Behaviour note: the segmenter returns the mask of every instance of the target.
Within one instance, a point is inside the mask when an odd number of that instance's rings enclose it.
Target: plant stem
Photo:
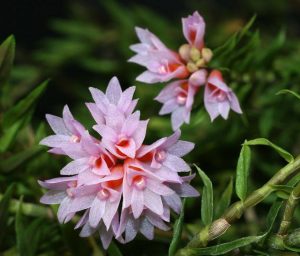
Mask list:
[[[177,252],[176,256],[186,256],[190,255],[189,248],[205,247],[209,241],[213,240],[225,233],[231,225],[231,223],[240,218],[246,209],[252,207],[256,205],[265,199],[268,195],[274,191],[273,185],[277,185],[283,183],[288,177],[296,172],[300,167],[300,155],[295,160],[289,163],[284,167],[277,172],[267,183],[260,188],[251,193],[244,201],[239,201],[230,206],[226,212],[218,219],[211,224],[204,228],[197,234],[194,237],[188,244],[185,248],[182,249]]]
[[[22,213],[25,215],[35,217],[41,217],[53,219],[54,217],[51,208],[38,205],[30,203],[26,203],[22,202]],[[15,199],[12,199],[9,206],[9,211],[14,213],[17,212],[18,209],[20,204],[20,201]],[[0,194],[0,202],[2,198],[4,196]]]
[[[298,201],[299,201],[300,197],[300,181],[292,191],[286,203],[285,209],[283,215],[282,221],[281,221],[278,233],[278,235],[282,236],[286,235],[290,226],[293,215]]]

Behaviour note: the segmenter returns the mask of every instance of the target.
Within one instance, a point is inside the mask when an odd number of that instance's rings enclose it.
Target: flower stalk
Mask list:
[[[220,218],[216,220],[211,224],[205,227],[198,233],[194,237],[188,244],[185,248],[182,249],[177,252],[176,256],[188,256],[191,252],[190,248],[205,247],[209,241],[213,240],[224,234],[234,221],[240,218],[245,211],[245,210],[258,204],[262,201],[274,191],[274,185],[282,184],[288,177],[294,174],[300,167],[300,155],[295,160],[289,163],[281,169],[264,185],[260,188],[251,193],[244,201],[239,201],[231,205],[225,213]],[[295,191],[293,195],[293,200],[299,196],[300,190],[300,185],[297,185],[297,195]]]
[[[278,235],[283,236],[285,236],[287,233],[290,226],[293,215],[297,204],[300,198],[300,182],[299,182],[292,191],[286,203],[285,209],[283,215],[282,222],[281,220],[280,226],[278,231]]]

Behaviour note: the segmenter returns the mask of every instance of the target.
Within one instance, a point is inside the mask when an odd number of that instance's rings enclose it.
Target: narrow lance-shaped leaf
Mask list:
[[[278,146],[268,140],[264,138],[256,138],[258,139],[251,140],[244,143],[244,144],[249,145],[264,145],[272,147],[273,149],[277,151],[278,154],[282,157],[288,162],[292,162],[294,159],[294,158],[290,153]]]
[[[16,243],[18,251],[21,256],[25,255],[27,250],[26,249],[25,239],[24,239],[26,236],[25,232],[25,228],[23,224],[22,217],[22,205],[23,199],[21,196],[20,201],[20,203],[18,209],[16,213],[15,223],[16,239]]]
[[[9,76],[14,59],[15,53],[15,41],[14,36],[10,36],[1,44],[0,49],[0,85],[1,87],[4,86]]]
[[[267,231],[264,238],[260,241],[261,245],[266,241],[272,230],[277,216],[282,206],[282,202],[278,201],[274,202],[270,209],[266,218],[266,225],[268,230]]]
[[[183,203],[180,215],[178,219],[176,221],[174,225],[173,232],[173,237],[169,247],[169,254],[167,255],[171,256],[175,255],[176,252],[178,248],[178,244],[180,243],[183,226],[184,220],[184,213],[186,201],[186,197],[183,201]]]
[[[24,126],[30,121],[33,111],[33,109],[32,109],[26,113],[23,117],[18,120],[11,126],[7,129],[6,129],[4,133],[0,138],[0,152],[4,152],[13,142],[16,138],[16,136],[20,129]]]
[[[20,101],[12,108],[5,113],[4,112],[3,119],[3,125],[4,129],[8,129],[10,127],[16,122],[33,107],[37,100],[45,90],[48,83],[48,80],[41,84],[30,93],[30,94]]]
[[[285,89],[279,91],[275,94],[277,95],[284,94],[290,94],[294,96],[300,100],[300,94],[297,93],[291,90]]]
[[[120,250],[114,241],[113,240],[107,250],[109,256],[122,256],[122,254]]]
[[[255,243],[259,242],[265,235],[261,235],[263,236],[251,236],[245,237],[229,242],[209,247],[203,248],[188,249],[188,255],[191,256],[195,256],[206,255],[204,256],[213,255],[223,255],[235,249],[239,248]]]
[[[195,165],[202,180],[204,185],[202,193],[201,208],[201,217],[204,224],[207,225],[211,224],[213,219],[213,188],[212,183],[208,176],[197,166]]]
[[[3,241],[4,237],[6,234],[7,222],[9,214],[8,210],[9,208],[10,201],[12,197],[14,189],[14,184],[13,184],[9,186],[0,202],[0,228],[1,226],[0,233],[0,248]]]
[[[223,214],[230,204],[232,195],[233,187],[233,181],[231,178],[229,183],[222,194],[221,197],[218,202],[216,206],[215,214],[215,218],[218,218]]]
[[[247,195],[248,185],[249,172],[251,157],[251,151],[249,146],[245,144],[247,142],[245,142],[242,147],[237,164],[236,175],[236,181],[235,185],[236,191],[237,196],[243,201],[244,201]]]

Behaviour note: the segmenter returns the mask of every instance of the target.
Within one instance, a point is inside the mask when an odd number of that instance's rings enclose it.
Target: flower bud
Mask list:
[[[201,58],[196,62],[196,66],[199,68],[205,67],[206,62],[205,61],[203,58]]]
[[[201,58],[201,53],[197,48],[193,47],[192,47],[190,51],[189,55],[191,59],[191,60],[195,62]]]
[[[180,46],[179,50],[179,54],[182,59],[186,61],[190,60],[189,59],[190,50],[191,48],[189,44],[184,44]]]
[[[209,230],[209,238],[212,240],[218,237],[227,231],[227,229],[231,226],[227,221],[226,219],[222,218],[215,220],[212,224]]]
[[[208,63],[211,59],[213,57],[213,53],[211,49],[207,48],[203,48],[201,51],[202,56],[206,63]]]
[[[196,64],[192,62],[188,62],[187,67],[188,71],[192,73],[198,70],[198,68]]]
[[[200,69],[202,70],[199,70],[195,72],[191,75],[189,79],[189,83],[194,86],[200,86],[205,84],[207,79],[207,71],[204,69]]]

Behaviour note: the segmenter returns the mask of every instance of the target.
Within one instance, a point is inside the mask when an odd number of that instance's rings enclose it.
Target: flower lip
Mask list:
[[[146,181],[145,177],[141,175],[138,175],[133,178],[133,183],[136,189],[137,188],[139,190],[144,190],[146,187]]]
[[[177,95],[176,100],[179,105],[185,105],[185,104],[187,100],[187,96],[186,92],[181,92]]]
[[[70,138],[70,141],[76,143],[80,142],[80,138],[77,136],[73,134]]]
[[[156,151],[155,158],[156,161],[161,163],[162,162],[166,159],[166,151],[162,150],[159,150],[157,153]]]
[[[97,197],[101,200],[105,200],[109,198],[110,197],[110,193],[107,189],[103,188],[97,193]]]

